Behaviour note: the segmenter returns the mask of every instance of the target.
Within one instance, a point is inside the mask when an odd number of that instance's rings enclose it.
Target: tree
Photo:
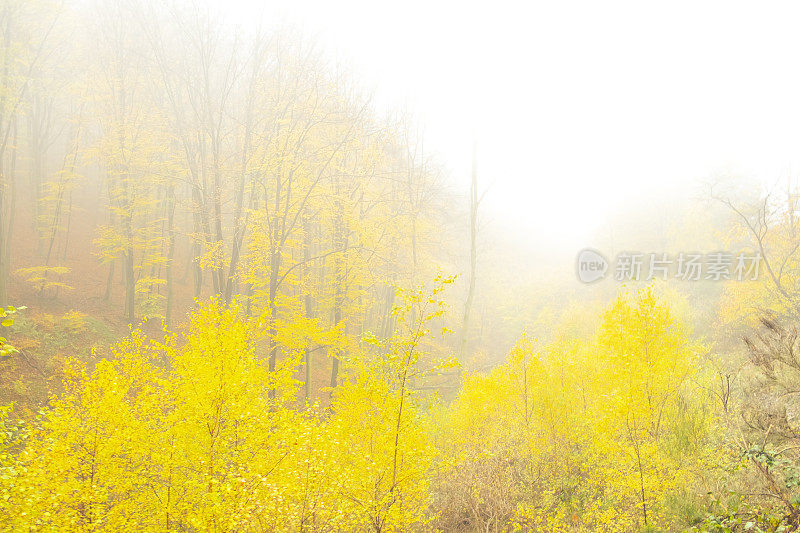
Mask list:
[[[10,252],[17,192],[16,171],[20,122],[29,91],[40,65],[49,52],[48,42],[58,20],[60,8],[50,9],[43,3],[11,0],[2,3],[0,11],[0,52],[2,64],[0,68],[0,305],[7,305],[7,288],[11,258]]]
[[[296,391],[293,364],[271,372],[268,361],[258,355],[255,347],[267,332],[260,318],[247,318],[242,307],[213,300],[194,310],[185,336],[166,331],[164,340],[153,340],[136,330],[115,348],[113,358],[98,361],[93,371],[74,360],[67,368],[64,393],[56,397],[33,424],[12,430],[4,412],[0,459],[0,524],[11,529],[142,529],[164,531],[192,529],[219,530],[262,528],[273,530],[396,530],[425,525],[429,500],[427,482],[433,451],[427,442],[411,380],[443,366],[423,356],[424,340],[445,311],[440,294],[453,279],[440,277],[431,288],[409,291],[403,298],[404,306],[396,311],[403,328],[374,358],[354,358],[351,376],[335,394],[329,415],[320,417],[313,407],[293,408]]]
[[[577,530],[629,531],[641,529],[645,523],[653,527],[676,527],[664,501],[689,489],[689,475],[703,458],[710,418],[701,399],[690,390],[687,377],[695,375],[699,347],[651,288],[632,294],[622,293],[606,312],[595,334],[582,337],[572,332],[568,321],[558,328],[553,342],[543,347],[524,336],[513,349],[507,362],[487,374],[466,374],[458,398],[433,417],[435,445],[453,462],[435,475],[434,493],[442,495],[440,529],[452,529],[463,524],[476,529]]]
[[[466,301],[464,305],[463,322],[459,350],[459,356],[462,363],[466,354],[467,337],[474,296],[476,280],[477,258],[478,209],[483,196],[478,197],[477,165],[477,142],[473,146],[473,153],[471,182],[469,196],[469,237],[470,241],[469,270],[469,277]]]
[[[633,298],[619,298],[605,316],[598,335],[599,361],[603,370],[599,376],[603,422],[601,434],[611,436],[614,446],[621,446],[630,456],[637,481],[638,496],[644,527],[648,525],[648,507],[652,507],[659,487],[669,486],[673,473],[668,462],[658,450],[669,424],[675,416],[682,387],[693,370],[701,348],[689,341],[684,326],[672,317],[667,306],[659,302],[651,287],[638,292]]]

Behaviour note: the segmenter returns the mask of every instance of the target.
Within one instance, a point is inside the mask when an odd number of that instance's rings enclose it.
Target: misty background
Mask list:
[[[293,25],[324,47],[332,60],[351,68],[366,87],[374,91],[377,109],[409,108],[425,134],[429,149],[437,153],[457,184],[468,186],[473,137],[477,140],[481,184],[491,190],[486,199],[487,216],[505,229],[527,233],[527,240],[563,252],[589,244],[612,214],[637,201],[655,202],[664,194],[701,195],[701,184],[719,174],[751,178],[770,188],[795,176],[798,168],[800,74],[795,55],[800,39],[794,27],[800,8],[793,2],[771,2],[766,5],[722,2],[672,2],[658,7],[635,2],[492,3],[411,1],[398,5],[361,1],[235,2],[211,5],[244,29],[262,20],[265,25]]]

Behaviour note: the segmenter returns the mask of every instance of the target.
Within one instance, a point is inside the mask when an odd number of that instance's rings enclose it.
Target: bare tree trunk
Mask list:
[[[175,243],[174,220],[175,204],[174,187],[170,185],[167,195],[167,236],[168,244],[166,270],[165,274],[166,282],[166,298],[165,321],[168,326],[172,324],[172,318],[174,301],[173,286],[173,266],[175,251]]]
[[[472,174],[470,190],[469,222],[470,224],[470,267],[469,282],[467,296],[464,307],[463,322],[460,342],[459,347],[459,359],[462,363],[466,355],[466,349],[470,316],[472,306],[474,297],[476,278],[477,250],[476,244],[477,230],[477,217],[479,201],[477,191],[477,183],[476,146],[473,144],[472,165]]]
[[[128,248],[123,257],[125,293],[125,315],[131,325],[135,322],[135,286],[134,261],[133,250]]]
[[[334,262],[335,296],[334,300],[333,321],[333,326],[337,327],[340,323],[342,319],[342,306],[347,293],[346,251],[348,246],[348,238],[344,224],[344,209],[342,205],[340,183],[338,176],[335,182],[335,189],[337,212],[334,228],[333,250],[343,250],[343,255]],[[332,390],[338,385],[338,378],[340,362],[340,354],[334,350],[333,357],[330,384]]]
[[[330,386],[333,390],[338,384],[339,362],[339,352],[334,351],[332,363],[331,377],[330,382]],[[338,325],[341,320],[341,308],[337,304],[333,313],[333,321],[334,325]],[[333,391],[330,393],[333,394]]]
[[[7,190],[9,186],[5,166],[5,154],[6,144],[4,141],[0,148],[0,306],[8,305],[7,294],[7,285],[9,274],[9,267],[5,260],[5,250],[10,246],[5,230],[10,215],[5,204]],[[9,73],[13,59],[10,54],[11,48],[11,32],[12,18],[9,14],[5,19],[6,24],[3,29],[4,37],[4,51],[2,75],[0,82],[4,86],[8,83]],[[8,96],[4,89],[0,94],[0,126],[4,127],[9,115],[7,101]]]
[[[273,238],[272,249],[270,255],[269,301],[270,317],[269,338],[270,346],[268,366],[270,373],[275,371],[278,352],[278,345],[275,338],[277,334],[277,315],[278,311],[276,302],[279,279],[279,270],[281,266],[281,251],[280,247],[281,237],[279,233],[279,226],[276,220]],[[276,204],[280,196],[280,180],[278,180],[278,188],[276,192]],[[271,399],[275,397],[275,390],[271,389],[269,394]]]
[[[304,357],[305,361],[304,384],[304,391],[305,401],[308,402],[311,394],[311,386],[312,364],[311,348],[306,346]],[[311,254],[310,226],[306,220],[304,235],[305,237],[303,256],[305,275],[306,279],[310,278],[313,272],[310,262]],[[313,309],[312,298],[310,290],[306,289],[304,297],[304,311],[307,319],[311,319],[313,314]]]
[[[17,117],[12,117],[12,135],[11,160],[8,174],[9,194],[9,214],[6,231],[6,246],[2,249],[3,253],[3,263],[5,270],[2,277],[7,280],[10,274],[11,264],[11,246],[10,246],[14,228],[17,194],[15,181],[16,175],[16,171],[18,136]],[[6,286],[2,305],[7,305],[7,288]]]
[[[237,269],[247,225],[242,219],[244,203],[244,193],[247,180],[247,168],[248,156],[251,132],[251,121],[252,95],[248,102],[248,106],[246,114],[244,140],[242,151],[240,174],[237,185],[234,215],[234,224],[232,249],[228,269],[228,274],[225,286],[225,301],[229,306],[233,298],[234,287],[238,281]]]
[[[110,296],[113,282],[115,266],[115,262],[111,261],[109,264],[109,267],[105,292],[104,295],[103,300],[107,302],[110,300]]]

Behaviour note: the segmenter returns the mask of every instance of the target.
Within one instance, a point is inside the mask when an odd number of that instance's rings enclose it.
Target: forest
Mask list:
[[[493,175],[476,139],[456,165],[440,152],[413,109],[379,103],[357,73],[301,29],[290,25],[242,26],[227,23],[215,6],[196,1],[116,0],[0,0],[0,531],[497,532],[800,532],[800,180],[789,172],[760,177],[726,170],[622,204],[575,247],[555,232],[558,221],[512,232],[492,184],[512,177]],[[546,190],[548,176],[531,176],[524,191]],[[545,234],[555,234],[563,246],[543,245]],[[567,211],[571,198],[546,198]],[[569,182],[575,196],[592,194]]]

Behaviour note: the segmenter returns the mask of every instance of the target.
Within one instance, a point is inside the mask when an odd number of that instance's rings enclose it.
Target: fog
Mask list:
[[[547,246],[566,241],[575,248],[588,243],[607,217],[626,204],[661,194],[666,189],[684,189],[720,173],[734,173],[758,179],[768,186],[797,172],[800,74],[794,66],[800,38],[793,27],[800,8],[788,1],[761,6],[726,2],[674,2],[657,8],[637,2],[480,3],[410,2],[400,7],[369,2],[320,2],[251,3],[235,1],[232,10],[248,20],[286,21],[317,38],[337,59],[353,67],[360,80],[374,90],[379,108],[409,107],[426,132],[429,147],[439,153],[455,179],[468,184],[472,137],[478,140],[481,178],[493,188],[486,201],[498,215],[526,233],[547,226]]]
[[[595,532],[787,532],[800,530],[800,127],[800,8],[796,3],[643,2],[430,2],[175,0],[0,0],[0,531]]]

